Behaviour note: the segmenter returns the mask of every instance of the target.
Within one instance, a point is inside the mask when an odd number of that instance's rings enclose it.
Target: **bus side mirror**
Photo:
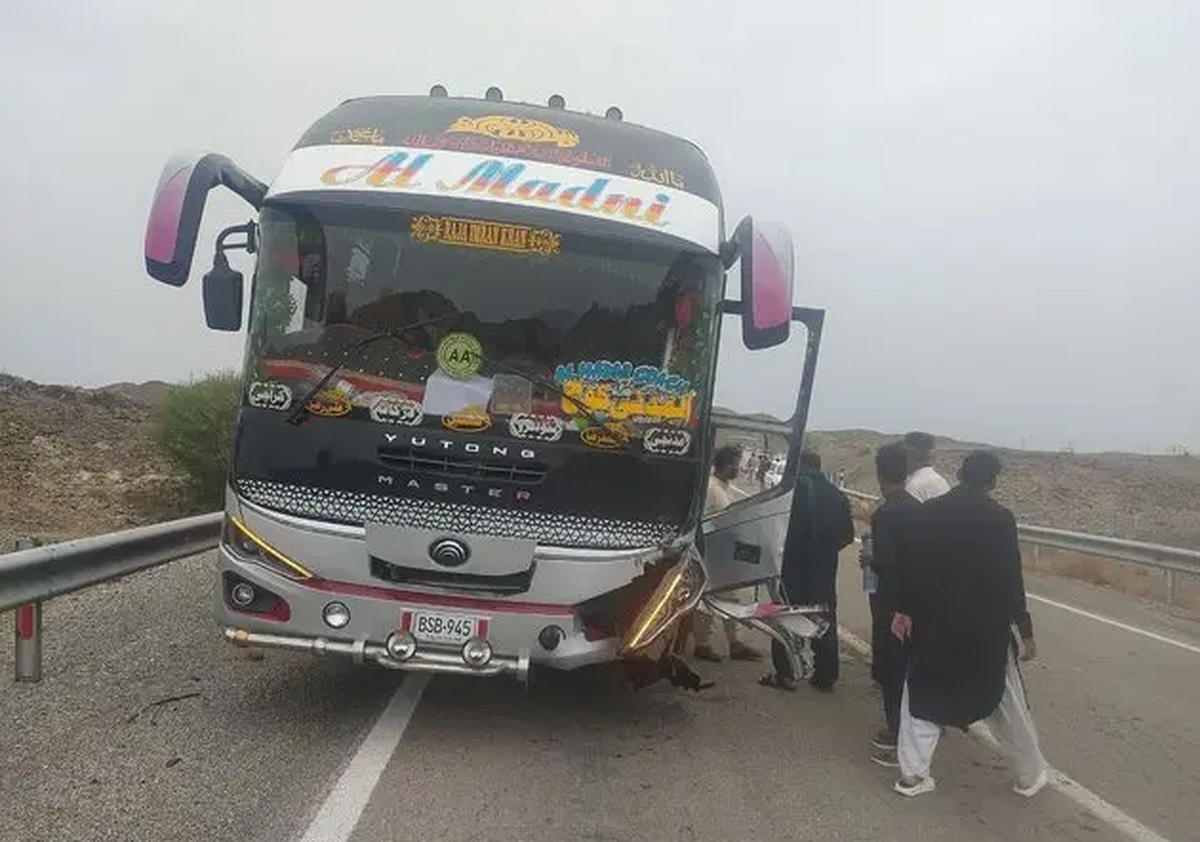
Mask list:
[[[147,271],[154,279],[177,287],[185,284],[189,275],[206,198],[211,189],[220,184],[229,188],[257,209],[261,207],[267,190],[266,185],[246,173],[225,156],[208,153],[175,155],[163,168],[148,218],[144,242],[144,255]]]
[[[741,315],[743,342],[748,350],[757,350],[776,346],[788,340],[791,325],[794,277],[793,244],[790,233],[784,224],[755,224],[748,215],[739,224],[734,233],[732,244],[740,261],[741,285]]]
[[[228,260],[222,252],[218,252],[214,260],[214,266],[203,278],[202,285],[203,301],[207,325],[210,329],[225,331],[238,331],[241,327],[243,304],[243,274],[229,266]]]

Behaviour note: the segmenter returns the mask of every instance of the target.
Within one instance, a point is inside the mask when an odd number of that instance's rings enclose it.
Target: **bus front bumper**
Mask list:
[[[318,656],[330,654],[349,656],[358,664],[373,663],[386,668],[434,673],[466,675],[484,677],[508,675],[522,682],[527,681],[530,663],[529,651],[523,651],[514,657],[494,653],[487,641],[478,638],[467,641],[462,647],[449,647],[417,642],[409,636],[403,638],[401,633],[394,633],[383,645],[362,639],[352,641],[248,631],[241,628],[227,626],[222,629],[226,639],[238,646],[254,646],[303,651]]]

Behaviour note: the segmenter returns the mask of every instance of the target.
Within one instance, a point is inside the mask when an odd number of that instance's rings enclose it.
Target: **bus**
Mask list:
[[[785,643],[799,674],[806,671],[806,642],[829,627],[823,607],[736,601],[728,593],[777,580],[798,448],[803,437],[824,312],[793,305],[793,243],[786,226],[743,219],[728,236],[716,176],[701,148],[683,138],[628,122],[616,106],[601,115],[573,112],[557,94],[545,105],[506,101],[495,87],[480,98],[450,96],[438,85],[426,95],[378,95],[345,100],[302,134],[269,185],[217,153],[177,154],[163,168],[147,221],[143,254],[150,277],[172,287],[188,283],[207,196],[218,185],[241,197],[254,213],[216,235],[213,262],[200,284],[207,328],[246,333],[241,390],[215,575],[214,618],[232,644],[305,651],[400,670],[529,680],[530,671],[622,662],[639,687],[662,678],[694,689],[700,681],[685,657],[679,629],[695,610],[736,619]],[[800,325],[805,356],[790,420],[743,418],[712,404],[719,346],[737,341],[753,357],[785,345]],[[783,441],[788,465],[780,482],[715,513],[703,509],[720,426]],[[240,250],[253,256],[250,292],[227,255]],[[727,297],[727,279],[736,266],[738,296]]]

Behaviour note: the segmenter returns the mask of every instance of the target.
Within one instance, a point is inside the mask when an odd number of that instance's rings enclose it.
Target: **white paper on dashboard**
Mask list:
[[[493,382],[491,378],[475,377],[468,380],[458,380],[449,377],[439,370],[427,378],[423,406],[425,414],[444,415],[461,411],[474,406],[486,411],[493,391]]]

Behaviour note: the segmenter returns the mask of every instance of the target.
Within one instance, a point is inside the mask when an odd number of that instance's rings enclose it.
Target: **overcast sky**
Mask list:
[[[239,362],[243,338],[204,329],[199,284],[218,228],[249,218],[249,208],[227,193],[210,201],[191,283],[182,290],[156,284],[144,272],[141,249],[147,207],[163,161],[178,148],[221,151],[268,181],[306,126],[346,97],[375,93],[422,93],[439,81],[454,94],[478,95],[496,83],[510,99],[539,100],[560,91],[571,107],[596,111],[618,103],[628,119],[687,136],[704,147],[718,174],[731,224],[744,214],[787,222],[796,237],[797,303],[828,308],[811,422],[820,428],[924,429],[971,439],[1047,448],[1159,450],[1200,443],[1200,8],[1196,0],[945,0],[941,2],[750,2],[529,2],[430,4],[387,2],[173,2],[72,0],[68,14],[60,4],[0,3],[5,179],[0,195],[5,280],[0,288],[0,370],[41,381],[97,385],[118,380],[177,379]],[[741,354],[728,356],[722,391],[741,408],[778,410],[784,375]]]

